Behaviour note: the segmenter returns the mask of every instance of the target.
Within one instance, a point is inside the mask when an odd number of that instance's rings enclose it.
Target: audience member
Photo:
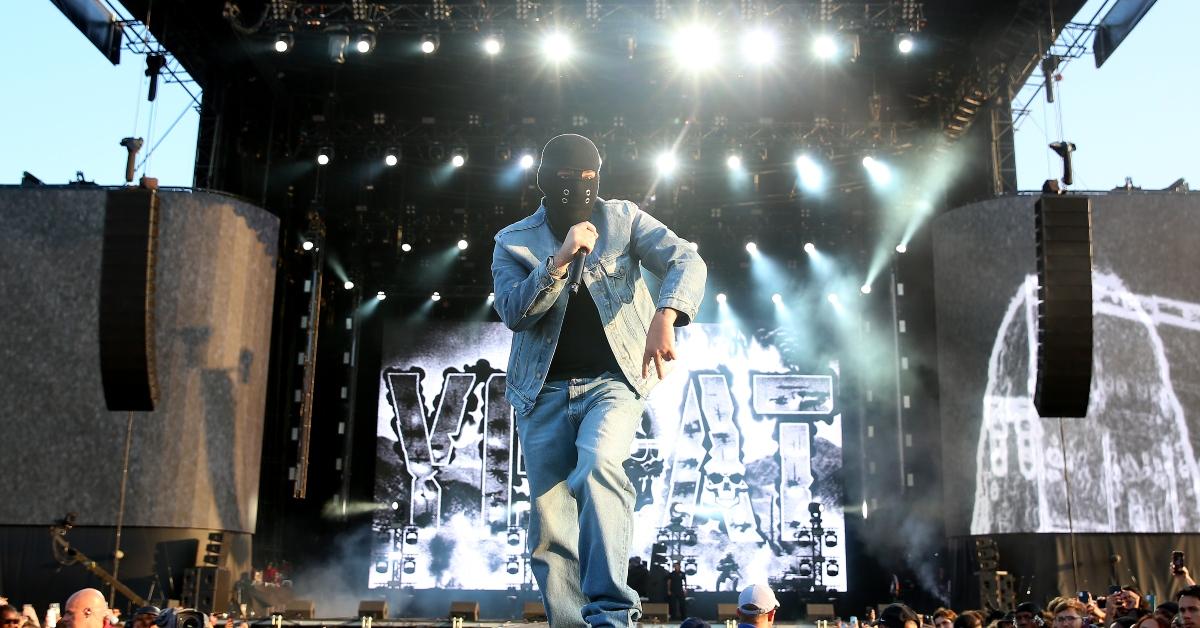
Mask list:
[[[1017,606],[1014,617],[1016,628],[1039,628],[1041,621],[1041,610],[1038,605],[1032,602],[1024,602]]]
[[[668,576],[668,591],[669,615],[671,619],[678,620],[685,618],[687,615],[687,589],[686,575],[683,573],[681,563],[677,561],[673,563],[673,569]]]
[[[953,623],[953,628],[982,628],[983,624],[983,615],[977,611],[965,611],[956,618]]]
[[[702,619],[695,617],[688,617],[680,624],[680,628],[711,628],[710,624]]]
[[[629,569],[627,577],[627,585],[635,591],[639,598],[648,598],[648,583],[649,571],[640,557],[631,557],[629,560]]]
[[[59,621],[58,628],[105,628],[106,620],[110,612],[104,597],[100,591],[92,588],[85,588],[75,593],[68,598]]]
[[[157,606],[144,606],[135,610],[126,624],[126,628],[152,628],[161,611]]]
[[[1160,603],[1153,613],[1171,624],[1174,620],[1179,611],[1179,607],[1178,603],[1171,601]]]
[[[1086,606],[1078,598],[1064,598],[1050,610],[1054,615],[1054,628],[1083,628],[1087,613]]]
[[[1178,614],[1175,621],[1176,625],[1182,625],[1182,628],[1200,628],[1200,586],[1194,584],[1183,589],[1177,594]]]
[[[932,614],[932,620],[934,628],[953,628],[954,622],[958,615],[953,610],[945,608],[939,608]]]
[[[776,612],[780,605],[773,591],[765,585],[754,584],[744,589],[739,596],[737,612],[739,628],[747,627],[752,628],[766,628],[774,625]]]
[[[14,607],[8,604],[0,605],[0,624],[2,624],[2,628],[20,628],[22,623],[22,618],[20,612]]]
[[[878,625],[882,627],[891,628],[920,628],[920,620],[916,613],[906,605],[902,603],[894,603],[889,605],[879,614]]]
[[[1133,628],[1171,628],[1171,623],[1156,614],[1147,614],[1140,619],[1134,624]]]

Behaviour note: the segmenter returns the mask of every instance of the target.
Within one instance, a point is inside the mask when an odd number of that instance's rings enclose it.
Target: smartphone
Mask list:
[[[1080,602],[1086,605],[1091,601],[1091,596],[1089,591],[1078,591],[1078,598]]]
[[[1173,573],[1177,574],[1181,574],[1184,567],[1184,552],[1177,550],[1172,552],[1172,565]]]

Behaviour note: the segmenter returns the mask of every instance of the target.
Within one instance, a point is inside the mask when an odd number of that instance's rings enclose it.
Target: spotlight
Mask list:
[[[811,516],[816,517],[820,517],[823,512],[823,504],[819,502],[810,502],[808,505],[808,510]]]
[[[802,154],[797,158],[795,163],[802,187],[811,192],[816,192],[821,190],[823,186],[824,174],[822,168],[808,154]]]
[[[860,288],[860,292],[865,295],[870,294],[872,289],[870,285],[871,284],[863,284]]]
[[[903,33],[896,37],[896,45],[899,52],[906,55],[913,51],[915,43],[911,34],[907,33]]]
[[[811,546],[813,542],[811,532],[807,529],[801,529],[793,535],[800,547],[807,547]]]
[[[519,574],[520,570],[520,563],[518,559],[514,556],[509,558],[506,562],[506,572],[510,575],[515,575]]]
[[[685,575],[690,576],[695,576],[698,571],[698,567],[696,559],[692,557],[690,557],[684,560],[683,569]]]
[[[801,559],[798,566],[797,572],[799,577],[804,578],[812,578],[813,566],[811,559]]]
[[[836,293],[830,293],[827,295],[827,299],[831,304],[838,305],[840,304],[840,299]]]
[[[521,541],[520,528],[509,528],[506,539],[507,544],[511,546],[515,546],[520,545]]]
[[[486,38],[483,43],[483,48],[486,54],[490,56],[496,56],[502,51],[502,40],[497,36],[493,35]]]
[[[810,256],[816,254],[816,249],[815,245],[811,242],[806,242],[803,246],[804,252]]]
[[[745,250],[749,253],[753,255],[758,251],[756,243],[752,242],[748,242],[745,246]]]
[[[565,34],[558,32],[553,32],[544,37],[541,48],[544,55],[553,63],[557,64],[567,61],[573,53],[573,46],[570,40]]]
[[[505,144],[500,144],[495,147],[494,156],[497,162],[506,162],[510,160],[512,155],[511,148]]]
[[[457,248],[461,251],[466,250],[469,245],[468,241],[464,239],[460,239],[457,243]]]
[[[380,301],[384,301],[387,297],[385,292],[381,290],[382,291],[377,291],[376,295],[376,299]]]
[[[748,32],[743,38],[741,48],[743,56],[748,63],[759,66],[766,65],[775,60],[778,50],[778,40],[773,32],[763,29]]]
[[[428,55],[434,53],[438,47],[438,36],[431,34],[427,34],[422,36],[420,44],[420,48],[421,52]]]
[[[442,297],[441,298],[440,292],[433,292],[431,296],[431,298],[430,296],[431,301],[436,302],[440,301]]]
[[[826,575],[830,577],[835,577],[839,575],[840,571],[840,566],[836,559],[828,559],[826,567]]]
[[[409,557],[405,557],[402,564],[402,569],[404,573],[410,575],[415,573],[416,567],[416,563],[415,558]]]
[[[383,574],[387,572],[388,568],[388,561],[384,560],[380,560],[375,562],[374,568],[376,573]]]
[[[782,305],[783,301],[782,296],[778,293],[774,293],[771,298],[772,302],[777,306]]]
[[[395,511],[399,509],[399,505],[398,501],[392,501],[390,504],[391,510]]]
[[[831,548],[836,546],[838,541],[836,532],[833,530],[827,530],[824,536],[824,540],[825,546]]]
[[[727,303],[727,297],[725,293],[718,293],[716,296],[716,300],[718,304],[723,305]]]
[[[736,154],[730,154],[727,158],[726,163],[727,167],[731,170],[735,171],[740,170],[742,165],[740,156]]]
[[[676,159],[673,153],[666,152],[659,155],[655,161],[657,170],[661,175],[668,176],[675,170],[676,164]]]
[[[673,52],[677,64],[682,68],[693,71],[703,71],[716,65],[719,55],[719,47],[716,36],[711,29],[702,25],[692,25],[682,29],[675,34],[672,44]]]
[[[402,243],[401,248],[402,252],[411,252],[412,250],[412,245],[408,243]]]
[[[384,160],[386,166],[391,167],[397,165],[398,161],[399,161],[398,152],[395,148],[388,148],[385,155]]]
[[[374,48],[376,40],[374,34],[370,32],[363,32],[357,36],[355,43],[355,49],[361,54],[369,53]]]
[[[305,251],[311,251],[315,245],[313,241],[309,240],[304,240],[301,245],[302,249]]]
[[[520,167],[525,170],[530,169],[534,164],[534,158],[531,154],[525,153],[527,154],[522,155],[519,161]]]
[[[833,36],[827,35],[820,35],[815,40],[813,46],[814,54],[819,58],[825,60],[831,59],[837,55],[838,51],[838,45]]]
[[[461,154],[454,154],[451,160],[451,164],[456,168],[462,167],[465,163],[465,157]]]
[[[344,289],[347,290],[351,290],[355,287],[355,283],[354,282],[350,280],[346,280],[343,285]]]
[[[281,32],[275,36],[274,48],[277,53],[287,53],[294,45],[294,36],[289,32]]]
[[[489,303],[493,303],[495,299],[495,297],[494,292],[490,292],[487,298],[487,302]]]
[[[407,526],[404,530],[403,539],[405,544],[410,545],[414,545],[418,543],[418,528],[415,526]]]
[[[326,165],[331,161],[332,151],[329,147],[322,147],[318,150],[317,159],[317,163],[322,166]]]
[[[891,182],[892,176],[890,168],[884,163],[868,155],[863,158],[862,163],[873,182],[879,185],[886,185]]]
[[[906,245],[903,243],[899,244],[895,247],[896,252],[901,254],[906,253],[907,249]]]

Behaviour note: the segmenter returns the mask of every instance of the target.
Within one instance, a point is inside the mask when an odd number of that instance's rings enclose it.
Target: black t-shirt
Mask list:
[[[621,373],[620,367],[607,340],[597,308],[587,287],[581,284],[578,293],[570,294],[557,346],[548,371],[547,381],[591,377],[595,377],[607,371]]]

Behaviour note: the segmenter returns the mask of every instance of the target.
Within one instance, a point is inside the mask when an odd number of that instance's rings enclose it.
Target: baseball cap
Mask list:
[[[780,605],[771,589],[764,585],[756,584],[748,587],[741,592],[738,599],[738,609],[743,613],[749,615],[761,615],[777,609]]]

